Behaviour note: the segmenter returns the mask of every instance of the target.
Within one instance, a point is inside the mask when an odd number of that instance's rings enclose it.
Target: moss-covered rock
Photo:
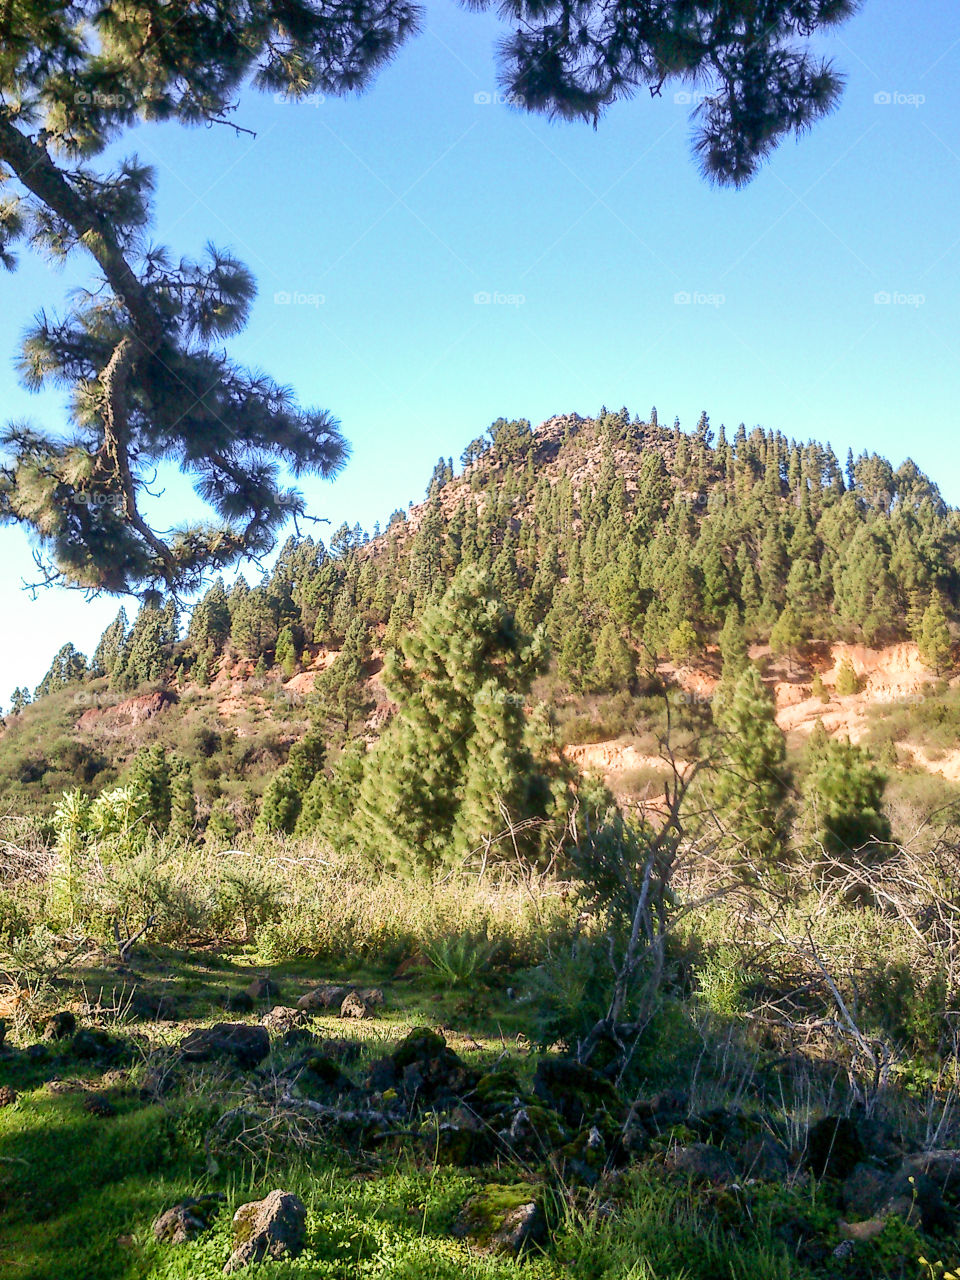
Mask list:
[[[511,1185],[488,1184],[465,1205],[454,1228],[454,1235],[467,1241],[480,1253],[518,1256],[533,1247],[545,1245],[547,1238],[547,1224],[539,1188],[526,1183],[516,1183]]]

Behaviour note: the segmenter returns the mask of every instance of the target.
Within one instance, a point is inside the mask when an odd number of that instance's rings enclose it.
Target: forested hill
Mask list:
[[[799,443],[762,429],[713,432],[705,413],[692,433],[660,426],[654,409],[645,422],[623,410],[587,419],[574,415],[552,418],[533,431],[528,422],[499,420],[465,449],[458,475],[451,460],[439,460],[423,504],[394,512],[384,532],[341,526],[326,546],[310,538],[287,540],[272,573],[252,587],[242,578],[228,591],[217,581],[192,611],[183,640],[175,608],[143,609],[129,630],[123,614],[104,635],[87,670],[123,690],[170,676],[208,684],[225,654],[293,669],[312,648],[388,649],[464,563],[486,570],[524,631],[544,623],[562,677],[576,690],[622,684],[637,647],[679,661],[693,658],[737,610],[748,638],[785,652],[812,640],[853,640],[876,644],[922,635],[924,614],[943,608],[949,618],[958,602],[959,514],[909,459],[897,467],[875,454],[839,459],[829,444]],[[86,664],[66,645],[39,690],[41,694],[81,675]]]

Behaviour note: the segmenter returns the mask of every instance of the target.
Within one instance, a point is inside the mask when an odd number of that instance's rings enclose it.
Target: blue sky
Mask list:
[[[960,12],[951,0],[929,0],[920,9],[886,0],[867,0],[861,13],[822,44],[849,79],[840,109],[798,142],[787,141],[750,187],[738,192],[709,187],[691,157],[689,107],[678,84],[617,106],[595,131],[520,114],[497,99],[493,50],[499,24],[450,4],[428,4],[425,28],[363,97],[292,104],[249,93],[234,118],[257,138],[222,129],[141,128],[122,145],[156,167],[158,190],[154,236],[180,254],[197,254],[208,239],[234,250],[258,276],[259,293],[249,325],[230,351],[338,415],[354,450],[349,467],[336,482],[305,485],[314,514],[371,525],[422,493],[437,456],[454,455],[499,415],[540,420],[556,412],[626,406],[691,428],[704,407],[714,425],[761,424],[799,438],[829,439],[837,450],[874,448],[898,462],[909,455],[934,476],[949,501],[960,504],[960,456],[953,443],[960,389],[960,123],[955,87],[960,71]],[[38,682],[57,647],[68,638],[89,654],[119,603],[55,589],[32,601],[20,586],[36,574],[25,534],[5,529],[0,605],[11,623],[0,636],[7,688]],[[80,258],[59,272],[24,254],[20,271],[1,280],[2,414],[57,424],[57,398],[29,396],[18,387],[11,361],[20,332],[40,306],[57,309],[69,287],[87,278]],[[180,520],[200,506],[178,475],[170,475],[158,512]]]

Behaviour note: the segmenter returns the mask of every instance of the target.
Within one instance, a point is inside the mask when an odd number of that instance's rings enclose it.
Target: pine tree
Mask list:
[[[722,660],[721,677],[724,684],[732,689],[747,667],[749,661],[746,637],[739,610],[736,605],[731,605],[727,610],[723,626],[720,632],[718,640]]]
[[[355,828],[359,845],[372,859],[410,870],[440,867],[462,856],[484,832],[476,829],[478,810],[472,804],[461,814],[465,786],[476,798],[480,748],[476,738],[478,727],[487,750],[501,732],[509,735],[495,746],[497,792],[516,820],[547,813],[537,778],[544,770],[531,759],[519,737],[523,722],[521,706],[534,674],[543,662],[542,641],[518,632],[513,619],[493,595],[490,580],[469,567],[458,573],[440,602],[426,609],[418,628],[403,637],[400,654],[391,654],[384,671],[385,681],[398,710],[373,752],[366,759]],[[523,812],[526,802],[541,807]],[[503,769],[521,774],[507,778]]]
[[[786,841],[788,784],[785,741],[774,717],[774,707],[757,668],[751,663],[739,678],[731,696],[717,711],[718,726],[723,734],[721,758],[711,789],[711,800],[724,834],[721,842],[724,847],[748,858],[769,861],[778,859],[782,855]]]
[[[170,827],[173,797],[172,772],[163,744],[155,743],[150,746],[141,748],[133,759],[129,772],[129,785],[137,795],[139,812],[145,826],[162,835]]]
[[[146,605],[139,610],[121,655],[114,667],[110,686],[120,689],[132,690],[145,683],[156,681],[162,677],[167,667],[169,636],[169,617],[160,609]]]
[[[918,639],[918,647],[922,661],[939,676],[950,664],[952,653],[952,640],[947,620],[939,594],[934,594],[923,614]]]
[[[171,808],[170,812],[169,833],[172,838],[185,843],[193,843],[196,837],[197,809],[192,774],[189,764],[181,760],[177,760],[170,769]]]
[[[859,852],[877,853],[876,842],[884,843],[890,839],[890,826],[881,806],[886,779],[866,749],[853,745],[847,740],[811,739],[807,753],[807,771],[802,790],[804,805],[803,817],[810,850],[846,860]]]
[[[91,671],[98,676],[111,676],[122,656],[127,639],[128,621],[125,610],[121,608],[113,622],[103,632],[94,653],[91,663]]]
[[[78,652],[71,643],[66,643],[56,654],[47,672],[36,689],[34,695],[35,700],[60,690],[72,684],[81,682],[87,673],[87,664],[84,655]]]
[[[803,640],[803,629],[797,616],[791,605],[787,605],[780,614],[770,634],[770,648],[772,653],[777,656],[786,656],[790,661],[790,666]]]
[[[297,824],[306,795],[323,766],[325,750],[322,738],[316,732],[309,732],[291,747],[286,765],[271,779],[265,791],[260,809],[255,822],[255,831],[262,833],[277,832],[292,834]]]
[[[239,831],[239,825],[225,797],[218,797],[211,807],[204,835],[204,841],[207,846],[216,848],[229,847],[235,842]]]
[[[620,630],[613,621],[609,621],[601,628],[597,641],[590,681],[592,687],[600,691],[614,691],[627,687],[633,682],[636,671],[636,656],[624,639]]]
[[[19,715],[32,701],[29,691],[26,687],[18,687],[13,690],[11,697],[11,706],[10,710],[12,715]]]
[[[369,658],[369,638],[367,629],[362,620],[358,617],[348,627],[342,648],[332,664],[316,675],[314,684],[316,713],[321,720],[336,723],[346,736],[354,722],[369,709],[371,702],[366,683],[366,664]]]
[[[275,654],[276,661],[287,678],[291,677],[296,669],[297,655],[291,626],[287,625],[281,629],[277,638]]]
[[[836,694],[842,697],[854,695],[860,692],[861,682],[852,664],[848,658],[844,658],[839,665],[835,685]]]

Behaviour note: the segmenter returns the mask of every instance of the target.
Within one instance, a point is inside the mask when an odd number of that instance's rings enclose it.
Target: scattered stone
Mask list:
[[[12,1086],[6,1085],[0,1086],[0,1108],[11,1105],[16,1102],[18,1095],[16,1091]]]
[[[345,997],[340,1007],[340,1017],[345,1018],[363,1019],[369,1017],[369,1011],[365,1002],[357,991],[350,991]]]
[[[532,1247],[545,1244],[547,1239],[547,1225],[542,1206],[536,1196],[534,1188],[526,1184],[507,1186],[490,1184],[467,1202],[453,1230],[454,1237],[465,1239],[480,1253],[497,1254],[517,1257]]]
[[[178,1002],[174,996],[167,994],[162,994],[138,991],[131,1004],[132,1010],[140,1019],[154,1021],[175,1021],[182,1015]]]
[[[339,1009],[345,997],[348,993],[348,988],[334,985],[324,985],[314,989],[299,998],[296,1007],[300,1010],[306,1012],[320,1012],[332,1009]]]
[[[254,1005],[254,1000],[247,991],[233,992],[228,991],[222,999],[221,1004],[227,1010],[233,1012],[252,1012]]]
[[[75,1033],[71,1047],[74,1055],[82,1060],[109,1059],[116,1057],[121,1052],[122,1044],[103,1031],[95,1028],[84,1028]]]
[[[188,1242],[209,1228],[211,1221],[217,1210],[225,1200],[225,1196],[218,1193],[195,1199],[188,1198],[160,1214],[153,1224],[154,1237],[159,1241],[172,1244],[178,1244]]]
[[[671,1149],[666,1155],[665,1166],[669,1171],[686,1175],[695,1182],[705,1182],[717,1185],[728,1184],[737,1180],[738,1174],[737,1164],[728,1153],[717,1147],[703,1143],[694,1143]]]
[[[261,1018],[261,1025],[271,1033],[279,1035],[302,1026],[305,1014],[300,1010],[278,1005]]]
[[[385,1003],[385,998],[382,989],[378,988],[365,988],[359,990],[359,995],[366,1006],[368,1010],[378,1009],[384,1007]]]
[[[0,1017],[0,1050],[2,1050],[6,1047],[4,1043],[7,1030],[8,1029],[6,1019]]]
[[[739,1161],[745,1172],[746,1176],[764,1181],[778,1181],[786,1177],[790,1170],[789,1156],[784,1146],[769,1136],[760,1136],[747,1139],[739,1148]]]
[[[76,1017],[71,1011],[66,1010],[55,1013],[46,1021],[43,1032],[43,1039],[49,1041],[58,1041],[72,1036],[76,1031]]]
[[[842,1220],[838,1223],[839,1233],[843,1240],[861,1243],[872,1240],[882,1233],[886,1224],[884,1218],[874,1218],[868,1220],[849,1223]]]
[[[55,1095],[62,1095],[84,1091],[85,1086],[82,1080],[74,1078],[62,1079],[57,1077],[46,1081],[45,1088],[51,1093]]]
[[[277,1190],[270,1193],[264,1200],[243,1205],[235,1212],[233,1223],[235,1248],[223,1270],[225,1275],[265,1258],[276,1259],[286,1256],[292,1258],[298,1257],[306,1244],[306,1208],[294,1194]]]
[[[267,976],[254,978],[246,989],[246,994],[255,1002],[279,999],[280,993],[277,984]]]
[[[596,1071],[571,1059],[559,1058],[543,1058],[538,1064],[533,1083],[534,1093],[572,1125],[578,1127],[606,1111],[619,1112],[623,1110],[622,1102],[610,1081]]]
[[[89,1093],[83,1102],[83,1109],[92,1115],[102,1118],[108,1118],[117,1115],[116,1108],[109,1099],[102,1094],[96,1093]]]
[[[30,1063],[41,1063],[47,1060],[49,1056],[49,1052],[46,1045],[42,1043],[36,1043],[26,1047],[23,1054]]]
[[[858,1163],[862,1163],[865,1153],[864,1146],[856,1125],[848,1116],[827,1116],[810,1127],[807,1142],[807,1164],[818,1178],[829,1177],[843,1180],[851,1174]]]
[[[181,1058],[188,1062],[205,1062],[219,1058],[233,1059],[240,1068],[251,1068],[257,1065],[268,1055],[270,1048],[269,1034],[264,1027],[232,1023],[219,1023],[209,1028],[197,1029],[190,1033],[179,1044]]]
[[[841,1202],[845,1211],[855,1219],[863,1219],[875,1215],[889,1197],[890,1177],[888,1173],[869,1164],[862,1162],[857,1164],[845,1180],[841,1189]]]

